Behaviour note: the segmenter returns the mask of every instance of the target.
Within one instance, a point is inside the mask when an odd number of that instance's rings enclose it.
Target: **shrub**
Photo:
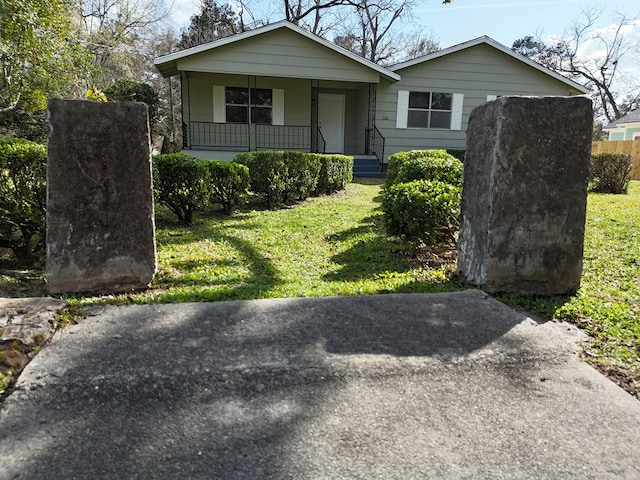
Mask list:
[[[398,183],[396,179],[401,168],[404,163],[411,160],[421,158],[451,160],[452,156],[448,154],[445,150],[411,150],[413,151],[399,152],[389,156],[388,161],[387,176],[386,174],[385,189],[396,183]]]
[[[117,101],[142,102],[147,104],[150,121],[153,124],[157,118],[160,102],[158,93],[153,88],[150,84],[131,79],[122,78],[116,81],[104,90],[104,94],[110,101]]]
[[[329,194],[344,189],[348,183],[352,182],[353,176],[353,157],[343,155],[319,154],[312,154],[320,160],[320,167],[317,184],[315,192],[318,195]]]
[[[229,162],[217,160],[207,160],[209,190],[211,203],[218,203],[222,205],[224,211],[227,215],[231,214],[233,206],[238,204],[241,198],[246,192],[249,186],[249,168],[245,165],[234,162]]]
[[[209,193],[207,179],[209,172],[207,165],[208,160],[200,160],[180,153],[162,154],[153,157],[154,181],[154,187],[157,200],[169,208],[177,217],[179,221],[190,225],[193,221],[193,215],[196,211],[204,209],[207,205]]]
[[[605,152],[592,155],[590,169],[590,189],[595,192],[602,193],[626,194],[630,180],[630,174],[632,167],[632,160],[630,155],[622,153],[609,153]]]
[[[404,161],[400,167],[394,183],[404,183],[416,180],[425,180],[440,181],[454,185],[462,186],[463,165],[459,160],[454,157],[447,154],[443,155],[438,154],[434,156],[429,154],[423,157],[409,158]]]
[[[434,244],[442,242],[450,243],[455,242],[455,235],[459,228],[459,212],[462,187],[438,181],[420,180],[392,185],[385,192],[382,204],[387,229],[390,234],[402,236],[410,240],[421,240],[428,244]]]
[[[285,160],[281,152],[267,151],[256,151],[239,154],[233,160],[249,167],[250,184],[250,188],[253,192],[265,197],[268,208],[275,208],[281,205],[284,201],[286,197],[288,170]]]
[[[287,167],[285,197],[284,201],[301,201],[306,199],[315,191],[318,179],[321,164],[319,159],[315,156],[308,153],[293,151],[281,152],[285,160]]]
[[[46,163],[47,155],[45,146],[24,139],[2,138],[0,142],[0,247],[9,248],[20,263],[30,265],[37,263],[41,258],[45,248],[46,234],[45,214],[46,210]]]

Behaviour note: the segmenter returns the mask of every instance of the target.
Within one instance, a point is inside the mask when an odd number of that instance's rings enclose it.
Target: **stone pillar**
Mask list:
[[[471,113],[467,133],[457,271],[469,282],[492,292],[509,292],[537,295],[553,295],[573,292],[580,288],[593,115],[591,100],[583,97],[502,97],[476,108]]]
[[[141,103],[107,103],[51,99],[48,106],[49,129],[47,173],[47,288],[50,293],[71,292],[89,292],[108,293],[147,287],[156,270],[156,258],[150,139],[147,106]]]

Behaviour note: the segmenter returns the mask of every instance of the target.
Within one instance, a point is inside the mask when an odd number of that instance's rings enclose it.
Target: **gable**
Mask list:
[[[281,22],[196,47],[158,58],[154,63],[165,77],[183,71],[312,79],[321,80],[348,81],[378,83],[381,76],[394,80],[399,79],[399,75],[366,60],[300,28],[285,22]]]
[[[476,92],[480,98],[488,93],[496,95],[556,95],[565,96],[581,93],[566,83],[555,78],[484,43],[480,43],[474,46],[426,61],[408,66],[401,70],[402,83],[412,87],[426,80],[431,88],[455,91],[465,90],[469,93]]]

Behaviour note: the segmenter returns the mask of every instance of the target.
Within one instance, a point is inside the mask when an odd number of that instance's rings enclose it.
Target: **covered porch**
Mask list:
[[[182,135],[184,150],[223,153],[227,156],[236,152],[255,150],[294,150],[323,153],[340,153],[352,155],[373,155],[382,160],[384,151],[384,139],[375,127],[376,83],[335,81],[267,76],[219,74],[181,71],[183,111]]]

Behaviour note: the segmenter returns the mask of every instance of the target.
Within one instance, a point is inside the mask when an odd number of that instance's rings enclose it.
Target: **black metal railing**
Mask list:
[[[373,128],[366,128],[366,155],[374,155],[377,159],[379,163],[380,167],[380,171],[383,171],[384,150],[385,146],[385,139],[377,128],[375,125]]]
[[[325,153],[326,151],[326,142],[323,135],[322,134],[320,127],[317,127],[316,137],[317,139],[317,153]]]
[[[248,150],[250,145],[249,140],[249,125],[245,124],[219,123],[207,122],[190,122],[189,127],[189,143],[191,148],[198,147],[210,147]]]
[[[259,125],[252,125],[255,129],[255,145],[256,149],[282,150],[288,150],[311,151],[311,127],[307,126],[277,125]]]
[[[187,124],[183,122],[182,125],[182,143],[183,149],[187,149],[189,145],[188,140],[189,140],[188,133],[188,128]]]
[[[311,126],[243,124],[204,122],[191,122],[188,126],[183,123],[183,142],[185,147],[196,148],[200,147],[216,149],[245,150],[257,149],[290,150],[311,151]]]

